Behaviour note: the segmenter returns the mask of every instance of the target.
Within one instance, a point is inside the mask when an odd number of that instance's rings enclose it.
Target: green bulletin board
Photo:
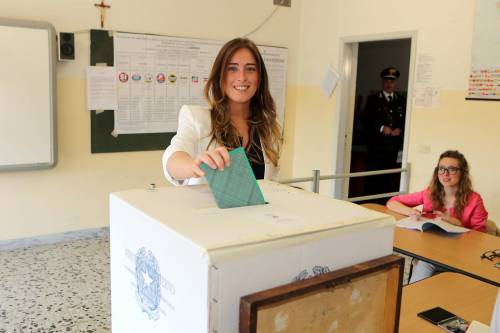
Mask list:
[[[169,145],[171,140],[175,133],[157,133],[135,134],[123,134],[116,137],[111,134],[114,128],[114,110],[106,110],[99,113],[91,110],[91,153],[98,153],[120,152],[135,151],[163,150]],[[105,63],[109,66],[113,66],[114,60],[113,37],[105,30],[91,30],[90,34],[91,40],[91,65],[94,66],[99,63]]]

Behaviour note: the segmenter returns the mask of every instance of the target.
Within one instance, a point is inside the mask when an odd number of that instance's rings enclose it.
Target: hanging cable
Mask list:
[[[281,0],[280,4],[274,5],[276,6],[270,14],[264,19],[262,23],[261,23],[255,28],[251,31],[243,36],[245,38],[256,32],[266,24],[273,16],[276,12],[281,6],[281,3],[285,2],[283,1],[285,0]]]

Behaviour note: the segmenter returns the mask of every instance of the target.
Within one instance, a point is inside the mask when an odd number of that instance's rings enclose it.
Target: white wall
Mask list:
[[[303,176],[319,165],[327,173],[331,173],[334,167],[337,139],[331,130],[337,128],[336,95],[331,98],[324,97],[318,88],[327,64],[334,64],[338,69],[341,38],[410,31],[417,31],[417,54],[431,54],[434,59],[434,85],[441,90],[438,107],[433,109],[413,109],[411,117],[408,161],[412,164],[410,190],[415,191],[424,188],[427,184],[440,153],[447,149],[457,149],[463,152],[471,164],[475,189],[482,194],[492,219],[500,222],[500,180],[492,174],[492,168],[500,163],[500,157],[498,153],[500,113],[499,102],[465,101],[470,64],[475,1],[440,0],[436,1],[385,0],[381,1],[361,0],[316,0],[314,6],[303,6],[301,13],[302,20],[299,61],[299,85],[295,117],[294,176]],[[321,154],[312,155],[311,147],[317,147]],[[422,153],[427,148],[429,153]],[[311,157],[305,160],[302,156]]]
[[[89,28],[99,29],[99,10],[92,5],[97,1],[71,0],[20,0],[15,2],[1,1],[0,6],[1,16],[6,18],[47,21],[53,24],[58,32],[76,32],[76,61],[62,62],[57,65],[58,91],[58,134],[59,164],[52,170],[0,173],[0,240],[10,239],[104,226],[108,224],[108,193],[118,190],[143,187],[153,182],[161,186],[167,186],[161,171],[161,151],[100,154],[90,154],[90,116],[86,108],[84,68],[89,64]],[[141,1],[122,0],[108,1],[112,8],[106,11],[105,29],[162,34],[174,36],[227,40],[244,34],[252,30],[269,15],[274,8],[271,0],[244,1],[240,0],[149,0]],[[298,21],[300,17],[299,6],[289,8],[281,7],[272,19],[260,31],[249,37],[258,43],[289,47],[289,64],[288,79],[290,83],[297,80]],[[4,48],[9,45],[4,41]]]
[[[500,221],[500,188],[498,178],[491,174],[492,167],[500,163],[498,151],[500,114],[498,103],[465,101],[470,62],[474,1],[441,0],[437,1],[381,0],[292,0],[292,8],[280,8],[263,29],[250,37],[258,43],[289,47],[289,60],[285,128],[285,149],[281,164],[284,178],[309,176],[312,169],[319,168],[322,173],[331,173],[336,159],[337,133],[336,94],[329,99],[321,93],[319,86],[328,67],[338,68],[341,37],[409,31],[418,31],[417,53],[434,55],[434,84],[441,89],[440,106],[434,109],[414,109],[411,118],[409,160],[412,164],[411,191],[425,187],[438,155],[447,148],[461,149],[470,161],[476,189],[482,194],[493,219]],[[83,31],[77,35],[77,61],[58,64],[58,103],[59,164],[55,169],[43,171],[0,173],[0,240],[103,226],[108,224],[108,193],[116,190],[146,186],[150,182],[166,185],[161,174],[160,152],[143,152],[100,154],[90,154],[90,117],[85,108],[85,91],[84,68],[89,62],[89,28],[99,28],[99,14],[92,2],[81,0],[19,0],[15,2],[0,1],[0,14],[7,18],[50,21],[60,31]],[[140,1],[123,0],[112,2],[106,16],[106,29],[225,40],[245,34],[267,17],[274,7],[271,0],[244,1],[240,0],[152,0]],[[429,146],[430,153],[421,153],[420,148]]]

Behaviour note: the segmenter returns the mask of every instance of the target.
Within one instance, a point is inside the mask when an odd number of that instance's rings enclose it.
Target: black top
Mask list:
[[[264,179],[265,167],[262,148],[261,147],[260,139],[259,139],[258,134],[255,142],[250,148],[247,152],[247,155],[252,169],[256,179]]]
[[[404,136],[405,112],[406,98],[395,92],[392,99],[389,102],[382,91],[368,97],[366,105],[366,128],[368,132],[368,145],[377,150],[388,150],[393,151],[397,155],[398,151],[402,149]],[[399,136],[385,136],[381,130],[382,126],[386,126],[392,129],[400,128],[401,132]]]
[[[253,143],[249,149],[245,148],[245,151],[249,160],[251,167],[256,179],[264,179],[265,170],[265,166],[263,152],[259,136],[255,131],[253,139]],[[239,139],[242,141],[242,138]]]
[[[387,100],[383,92],[381,91],[368,97],[366,105],[366,109],[368,124],[367,128],[370,128],[376,136],[383,135],[380,130],[381,126],[386,126],[392,129],[398,128],[402,131],[404,130],[405,116],[405,111],[406,99],[398,93],[393,93],[393,97],[389,100]],[[403,131],[400,136],[402,139],[403,135]]]

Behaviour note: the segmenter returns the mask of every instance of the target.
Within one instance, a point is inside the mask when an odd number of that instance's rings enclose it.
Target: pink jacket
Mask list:
[[[474,191],[470,196],[466,205],[463,211],[461,220],[463,227],[479,231],[486,231],[485,227],[488,216],[488,213],[485,208],[481,196]],[[423,212],[433,212],[432,203],[430,196],[430,192],[428,188],[422,191],[393,197],[388,201],[397,201],[407,206],[412,207],[418,206],[423,204]],[[457,218],[454,208],[450,210],[450,216]]]

